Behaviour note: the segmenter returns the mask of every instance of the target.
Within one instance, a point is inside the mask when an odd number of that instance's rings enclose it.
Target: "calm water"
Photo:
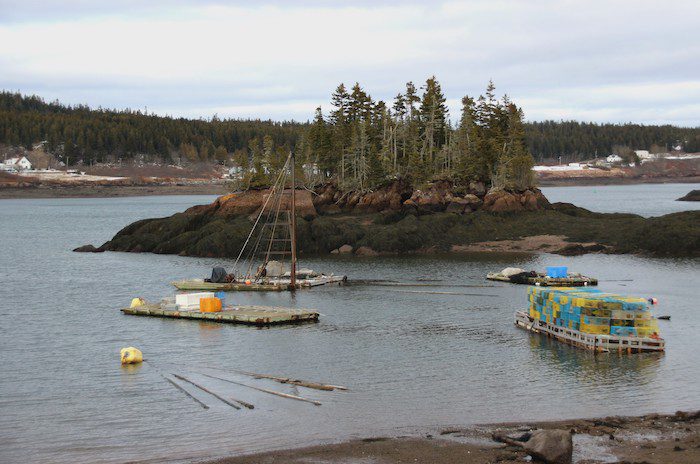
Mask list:
[[[322,288],[290,294],[229,294],[229,301],[317,308],[323,315],[317,324],[266,329],[124,316],[117,310],[138,295],[154,300],[173,293],[169,280],[203,275],[221,260],[121,253],[83,254],[69,252],[75,246],[106,241],[121,227],[139,218],[169,215],[193,204],[209,202],[213,197],[182,196],[102,199],[0,200],[0,348],[3,356],[0,383],[0,462],[55,462],[192,461],[232,454],[373,435],[410,433],[442,426],[494,421],[643,413],[700,407],[700,371],[697,360],[699,322],[696,288],[700,261],[595,255],[567,258],[552,255],[311,259],[302,264],[360,279],[391,279],[405,282],[432,278],[439,287],[385,287],[362,285]],[[512,326],[513,311],[526,305],[525,287],[486,283],[484,273],[512,265],[535,268],[558,263],[602,279],[601,289],[659,298],[658,313],[672,315],[671,322],[661,322],[668,349],[666,355],[594,355],[540,339]],[[187,368],[206,364],[349,385],[350,392],[299,392],[323,402],[321,407],[279,398],[204,377]],[[220,393],[255,403],[256,409],[236,411],[199,391],[189,389],[212,408],[205,411],[164,381],[158,371],[182,373]],[[690,190],[684,187],[670,195],[667,184],[608,188],[619,198],[636,197],[634,212],[656,214],[664,198]],[[547,195],[576,202],[595,210],[607,210],[611,194],[600,196],[601,187],[546,189]],[[119,367],[118,349],[131,345],[141,348],[152,363],[129,369]],[[293,393],[291,388],[233,375],[233,379]],[[460,294],[413,293],[428,290]]]
[[[700,202],[680,202],[675,200],[700,187],[696,184],[641,184],[639,185],[583,186],[569,187],[546,187],[541,189],[551,202],[569,202],[593,211],[606,213],[617,212],[633,213],[647,217],[656,216],[687,210],[700,210]]]

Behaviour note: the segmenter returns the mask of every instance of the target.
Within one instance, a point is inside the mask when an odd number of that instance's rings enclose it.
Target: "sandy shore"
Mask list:
[[[340,443],[227,458],[213,461],[209,464],[234,464],[321,463],[326,464],[371,463],[375,464],[390,463],[453,463],[476,464],[506,462],[526,462],[527,453],[518,447],[508,446],[491,439],[493,433],[504,433],[515,436],[532,429],[555,429],[568,430],[573,433],[574,451],[573,462],[580,464],[606,463],[610,462],[660,464],[665,463],[688,464],[700,462],[700,411],[690,413],[677,412],[674,416],[653,414],[639,417],[609,417],[601,419],[586,419],[551,422],[496,424],[464,428],[438,429],[420,436],[380,437],[363,439]]]

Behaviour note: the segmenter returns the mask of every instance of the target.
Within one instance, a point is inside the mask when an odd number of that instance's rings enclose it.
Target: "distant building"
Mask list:
[[[244,168],[240,166],[234,166],[228,169],[228,177],[232,179],[242,180],[244,176],[244,172],[245,172]]]
[[[613,164],[617,163],[621,163],[623,160],[619,155],[613,154],[611,155],[609,155],[606,159],[607,162]]]
[[[635,153],[640,160],[648,160],[657,158],[657,155],[653,154],[652,154],[647,150],[635,150]]]
[[[12,158],[6,159],[0,169],[7,171],[14,171],[31,170],[32,166],[31,162],[25,157],[24,156],[17,158]]]

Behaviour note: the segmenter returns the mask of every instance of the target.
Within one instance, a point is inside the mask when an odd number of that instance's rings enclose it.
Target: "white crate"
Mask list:
[[[175,303],[182,309],[198,309],[200,304],[200,298],[214,298],[214,292],[199,292],[197,293],[187,293],[177,294]]]

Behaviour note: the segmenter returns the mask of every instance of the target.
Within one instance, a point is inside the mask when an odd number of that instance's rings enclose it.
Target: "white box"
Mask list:
[[[214,298],[214,292],[199,292],[197,293],[187,293],[177,294],[175,303],[182,309],[198,309],[200,305],[200,298]]]

